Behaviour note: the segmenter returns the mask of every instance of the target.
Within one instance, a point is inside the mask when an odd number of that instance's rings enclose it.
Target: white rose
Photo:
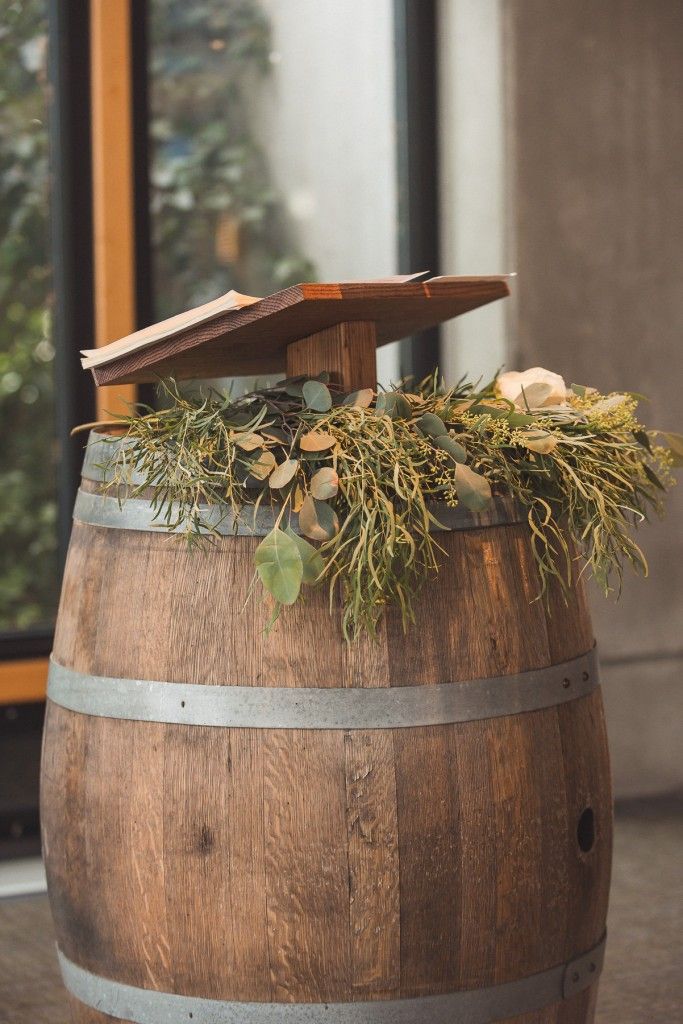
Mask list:
[[[565,382],[560,375],[540,367],[533,367],[522,372],[510,371],[499,375],[496,381],[497,391],[501,397],[513,402],[519,409],[536,409],[548,406],[566,405],[567,391]]]

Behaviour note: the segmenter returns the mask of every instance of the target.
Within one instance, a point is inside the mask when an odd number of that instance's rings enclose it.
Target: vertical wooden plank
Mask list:
[[[571,902],[566,851],[566,837],[568,829],[562,744],[557,709],[549,708],[526,716],[529,739],[529,765],[533,788],[537,794],[540,823],[540,846],[536,867],[538,874],[541,912],[540,939],[535,964],[550,967],[564,959],[566,926]]]
[[[391,731],[348,731],[344,737],[346,777],[348,850],[349,859],[351,978],[353,997],[359,999],[398,997],[400,982],[400,902],[398,832],[393,738]]]
[[[257,731],[168,726],[166,741],[164,801],[165,819],[164,844],[166,901],[175,991],[207,998],[268,1002],[270,998],[266,920],[262,799],[261,738]]]
[[[85,865],[86,849],[84,830],[73,826],[65,814],[65,808],[81,823],[85,817],[85,796],[86,778],[83,769],[87,744],[85,731],[88,720],[47,701],[41,764],[40,813],[43,857],[46,869],[51,912],[54,922],[57,942],[66,955],[73,959],[79,953],[79,942],[83,936],[90,943],[92,939],[89,922],[83,915],[78,891],[74,890],[74,876]],[[81,876],[80,886],[87,884]]]
[[[497,944],[494,983],[502,983],[533,972],[536,966],[543,940],[540,930],[541,920],[541,884],[538,871],[541,841],[540,808],[530,769],[531,752],[527,716],[520,715],[491,720],[487,724],[487,736],[495,813],[496,833],[493,855],[496,863],[496,933],[500,938]]]
[[[91,68],[93,211],[95,278],[95,345],[99,347],[136,329],[135,297],[134,224],[130,10],[131,0],[91,0]],[[135,401],[135,385],[119,385],[97,389],[97,408],[100,418],[127,411],[126,402]]]
[[[492,772],[487,749],[487,722],[475,722],[457,726],[455,747],[458,783],[461,837],[460,852],[460,874],[463,880],[459,897],[459,912],[463,936],[468,937],[461,944],[457,980],[458,988],[466,989],[491,984],[495,974],[496,949],[499,939],[496,927],[496,894],[497,868],[495,856],[496,828],[493,794]]]
[[[486,528],[438,535],[438,541],[445,551],[438,574],[427,583],[422,598],[416,602],[416,622],[407,635],[403,632],[399,613],[393,607],[387,610],[388,649],[393,671],[393,685],[465,680],[530,670],[550,663],[542,603],[533,601],[537,591],[526,525],[516,525],[503,528]]]
[[[557,581],[551,581],[547,597],[543,602],[545,613],[551,658],[553,663],[568,660],[591,649],[595,642],[583,579],[579,578],[579,562],[573,561],[572,586],[566,592]]]
[[[589,948],[599,941],[604,930],[609,893],[612,849],[612,803],[607,741],[601,695],[599,690],[557,708],[563,752],[567,810],[566,853],[568,868],[569,911],[565,950],[566,960]],[[578,833],[579,818],[589,808],[593,814],[594,841],[589,849],[581,849]]]
[[[348,391],[363,388],[375,388],[377,379],[376,364],[376,324],[371,321],[354,321],[339,324],[290,344],[287,348],[287,376],[309,375],[314,376],[323,371],[329,371],[332,382]]]
[[[452,991],[457,975],[462,942],[468,940],[462,934],[459,906],[461,890],[467,883],[461,874],[459,796],[455,756],[455,730],[451,725],[426,728],[398,729],[394,734],[399,833],[401,904],[401,995],[407,997]]]
[[[267,909],[272,1000],[276,1002],[319,1002],[342,1001],[348,997],[350,982],[349,903],[349,867],[346,838],[346,790],[344,764],[344,735],[339,731],[271,730],[264,738],[264,795]]]
[[[131,758],[132,770],[126,798],[130,817],[128,862],[132,905],[135,909],[137,949],[146,975],[144,986],[162,991],[171,991],[173,983],[173,966],[171,960],[170,935],[166,911],[165,885],[164,816],[165,741],[168,727],[160,723],[135,722],[128,725],[131,738]]]

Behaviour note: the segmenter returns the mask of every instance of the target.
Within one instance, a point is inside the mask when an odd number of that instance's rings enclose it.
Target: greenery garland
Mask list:
[[[171,380],[163,384],[167,406],[160,410],[142,406],[117,426],[125,426],[124,443],[115,447],[106,467],[113,488],[124,486],[127,496],[149,494],[159,527],[184,532],[190,541],[205,540],[216,532],[216,520],[207,518],[207,505],[218,506],[222,519],[247,522],[265,502],[273,506],[276,525],[256,548],[255,569],[272,602],[271,625],[282,607],[298,600],[303,585],[328,585],[331,603],[335,589],[341,586],[344,635],[353,640],[364,630],[372,634],[388,601],[400,606],[405,629],[413,619],[413,602],[422,582],[439,569],[442,552],[436,531],[439,503],[481,512],[495,493],[511,495],[526,507],[542,597],[551,578],[570,584],[573,560],[578,556],[606,592],[620,584],[625,562],[646,574],[646,559],[632,536],[634,528],[653,513],[663,513],[662,497],[672,481],[671,467],[683,464],[683,437],[647,429],[635,418],[639,395],[614,393],[606,396],[577,384],[557,395],[547,383],[532,383],[514,400],[503,396],[504,377],[525,377],[508,373],[480,390],[465,380],[446,390],[433,375],[412,392],[403,386],[387,391],[368,389],[345,395],[330,385],[325,374],[317,378],[292,378],[235,399],[212,391],[188,397]],[[133,474],[144,482],[131,487]]]

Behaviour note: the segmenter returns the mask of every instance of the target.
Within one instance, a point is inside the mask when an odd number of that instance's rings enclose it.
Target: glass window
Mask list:
[[[152,0],[150,70],[152,170],[151,180],[154,316],[160,319],[232,289],[259,296],[305,279],[336,280],[385,276],[398,272],[393,0],[349,0],[334,7],[305,0],[196,0]],[[394,379],[399,371],[393,346],[381,350],[381,373]]]
[[[0,562],[0,631],[13,631],[50,624],[54,616],[58,594],[53,357],[50,326],[51,276],[49,259],[47,89],[47,0],[19,0],[4,4],[0,36],[0,312]]]

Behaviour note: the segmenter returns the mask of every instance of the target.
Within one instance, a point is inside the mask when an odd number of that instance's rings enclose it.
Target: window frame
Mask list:
[[[95,307],[91,106],[91,33],[90,5],[102,0],[48,0],[49,77],[52,94],[49,116],[51,175],[51,256],[53,265],[56,435],[59,454],[58,485],[58,534],[60,571],[64,566],[71,530],[72,506],[79,482],[83,448],[83,436],[70,437],[74,424],[96,418],[96,401],[93,383],[80,367],[79,349],[90,345],[95,332]],[[397,260],[399,272],[423,270],[439,273],[438,201],[438,119],[437,0],[394,0],[394,37],[399,231]],[[132,97],[131,128],[132,133],[136,323],[139,328],[152,322],[153,298],[149,199],[148,0],[127,0],[131,32],[130,75]],[[0,634],[0,666],[5,676],[15,664],[46,658],[52,647],[54,629],[30,629]],[[402,343],[401,371],[419,378],[432,371],[438,362],[439,332],[437,327]],[[142,389],[141,399],[151,401],[150,389]],[[0,679],[0,705],[4,698]]]
[[[55,438],[59,455],[57,481],[59,567],[63,570],[71,532],[73,502],[79,484],[83,453],[83,435],[70,436],[74,425],[96,419],[96,391],[91,378],[80,366],[79,349],[91,346],[95,333],[95,303],[93,197],[91,51],[91,4],[101,0],[48,0],[48,73],[51,98],[49,110],[50,188],[50,249],[53,272],[53,342],[55,349]],[[136,267],[135,312],[137,327],[149,323],[150,307],[147,117],[147,0],[128,0],[124,15],[130,19],[131,39],[129,66],[123,72],[130,74],[132,102],[131,121],[134,197],[133,224]],[[26,701],[34,701],[44,687],[47,671],[47,658],[53,646],[54,628],[37,628],[0,633],[0,703],[16,703],[17,692],[23,688]]]

